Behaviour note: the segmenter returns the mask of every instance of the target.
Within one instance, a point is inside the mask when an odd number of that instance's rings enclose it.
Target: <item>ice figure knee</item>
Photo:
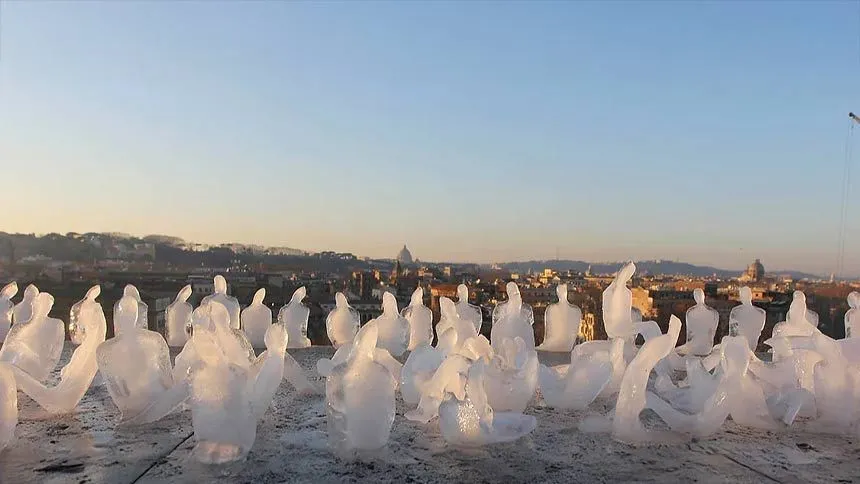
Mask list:
[[[357,310],[350,306],[346,297],[342,292],[335,293],[335,300],[336,306],[328,315],[326,319],[326,326],[327,334],[334,348],[337,349],[353,340],[360,327],[360,316]]]
[[[377,326],[378,336],[378,340],[377,345],[381,348],[387,350],[392,356],[397,357],[405,353],[408,347],[410,335],[410,326],[408,321],[398,312],[396,297],[392,294],[387,292],[383,294],[382,305],[383,312],[380,316],[373,320]]]
[[[252,302],[249,306],[242,310],[240,314],[241,326],[253,348],[261,348],[266,347],[265,340],[265,335],[272,325],[272,311],[263,302],[267,293],[264,287],[255,292]]]
[[[571,351],[577,339],[582,318],[582,313],[579,307],[568,302],[567,284],[559,284],[556,289],[559,300],[557,303],[547,306],[545,313],[545,336],[541,345],[536,348],[539,350],[548,351],[567,352]]]
[[[433,339],[432,318],[432,312],[423,304],[423,289],[419,286],[412,294],[410,305],[403,309],[401,314],[408,322],[410,326],[410,334],[408,350],[411,351],[423,344],[431,344]]]
[[[507,339],[521,338],[525,344],[531,348],[535,347],[533,326],[534,322],[533,309],[528,305],[523,303],[518,286],[510,281],[506,286],[508,300],[497,305],[494,309],[492,314],[491,343],[495,351],[499,352],[502,342]]]
[[[167,308],[165,312],[166,326],[166,338],[167,342],[170,347],[180,347],[184,346],[188,339],[188,329],[191,324],[191,317],[193,310],[192,306],[187,301],[192,293],[192,289],[191,285],[185,285],[177,294],[173,302]]]
[[[65,340],[65,324],[60,320],[48,316],[55,300],[49,293],[39,293],[34,296],[29,320],[17,322],[11,328],[3,345],[0,349],[0,362],[9,363],[32,376],[35,380],[44,381],[54,369],[59,361]]]
[[[302,302],[306,296],[306,288],[303,286],[297,289],[293,294],[289,302],[280,309],[278,316],[278,322],[286,326],[288,333],[288,348],[305,348],[311,346],[311,342],[307,335],[307,328],[310,309]]]

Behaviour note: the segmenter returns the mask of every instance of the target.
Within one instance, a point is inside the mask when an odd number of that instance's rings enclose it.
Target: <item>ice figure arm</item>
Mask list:
[[[284,362],[284,377],[299,393],[314,394],[321,393],[319,389],[310,382],[304,371],[294,358],[289,353],[285,353]]]
[[[392,356],[387,350],[380,348],[376,348],[374,352],[374,360],[383,366],[388,370],[395,382],[395,388],[399,385],[403,365]]]
[[[255,420],[259,420],[272,403],[272,400],[283,378],[284,366],[281,359],[276,356],[266,359],[256,377],[252,392],[252,396],[251,403],[254,414]]]
[[[69,412],[75,408],[83,395],[83,392],[76,400],[70,392],[56,391],[47,387],[25,372],[14,366],[13,368],[18,389],[24,392],[40,405],[44,409],[56,414]]]
[[[190,395],[190,378],[184,378],[166,391],[160,394],[156,400],[138,414],[120,423],[121,426],[132,426],[145,424],[157,421],[170,414],[186,401]]]

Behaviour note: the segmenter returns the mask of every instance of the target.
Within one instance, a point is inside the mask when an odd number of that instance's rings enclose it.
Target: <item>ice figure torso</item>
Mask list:
[[[495,410],[504,411],[522,412],[534,395],[538,380],[539,364],[537,353],[534,348],[519,337],[502,339],[500,347],[495,353],[487,367],[483,378],[484,386],[490,406]]]
[[[302,303],[306,293],[305,287],[299,287],[294,293],[289,303],[281,308],[278,315],[278,321],[286,326],[288,333],[288,348],[305,348],[311,346],[311,342],[307,336],[307,328],[310,309]]]
[[[18,292],[18,286],[14,281],[4,286],[0,292],[0,343],[4,340],[10,329],[12,324],[13,312],[14,305],[11,300]]]
[[[696,303],[694,306],[687,310],[685,318],[686,319],[687,341],[684,345],[687,354],[698,356],[706,356],[711,353],[714,345],[714,339],[719,320],[719,315],[717,311],[705,304],[704,299],[704,292],[700,289],[695,289],[694,296]]]
[[[336,453],[343,456],[350,456],[356,452],[379,449],[387,444],[395,414],[395,381],[387,368],[376,361],[376,350],[379,331],[375,323],[371,323],[365,325],[356,336],[347,360],[333,368],[326,381],[326,398],[328,437],[331,446]]]
[[[775,325],[773,329],[773,338],[800,336],[809,336],[821,332],[816,328],[818,320],[817,314],[810,315],[811,311],[807,310],[805,297],[802,292],[796,291],[786,316],[786,321],[780,322]],[[783,355],[778,346],[773,352],[774,361],[778,361]]]
[[[263,302],[266,293],[264,288],[258,290],[255,294],[252,303],[241,312],[241,325],[251,345],[256,348],[261,348],[265,346],[265,335],[272,323],[272,311]]]
[[[419,287],[413,293],[410,305],[403,309],[402,316],[406,319],[410,326],[410,336],[408,350],[413,350],[422,344],[431,344],[433,339],[432,318],[432,312],[423,303],[423,289]]]
[[[219,274],[214,277],[214,293],[203,298],[200,305],[202,306],[211,302],[215,302],[221,304],[226,309],[229,316],[229,326],[234,329],[239,330],[241,322],[240,315],[240,305],[237,298],[227,295],[227,283],[225,278]]]
[[[603,319],[606,332],[609,339],[618,338],[630,339],[634,332],[632,317],[632,293],[626,285],[635,271],[635,265],[631,262],[624,265],[619,271],[613,281],[602,294]]]
[[[84,326],[81,320],[81,315],[87,312],[90,308],[100,314],[100,318],[104,318],[103,310],[100,304],[95,302],[95,298],[100,294],[100,286],[97,285],[90,288],[84,298],[73,305],[70,311],[69,328],[69,333],[71,342],[76,345],[81,344],[84,338]]]
[[[560,284],[557,288],[559,302],[550,305],[546,308],[545,317],[545,335],[542,343],[536,349],[546,351],[567,352],[571,351],[577,339],[582,318],[582,312],[578,307],[568,302],[566,284]]]
[[[188,334],[191,324],[191,316],[194,308],[187,301],[191,294],[192,290],[191,285],[185,285],[178,293],[174,301],[167,308],[165,313],[166,325],[166,338],[167,342],[170,347],[180,347],[184,346],[188,339]]]
[[[482,313],[480,307],[473,305],[468,302],[469,291],[467,286],[464,284],[460,284],[457,289],[458,299],[456,306],[456,310],[459,317],[464,320],[472,323],[475,328],[476,333],[480,334],[482,326]]]
[[[541,365],[539,372],[539,386],[544,400],[548,406],[561,409],[582,410],[588,407],[603,391],[611,381],[613,372],[613,360],[623,361],[624,340],[615,338],[608,349],[582,354],[571,352],[571,364],[551,368]]]
[[[344,294],[339,292],[335,294],[336,307],[327,315],[326,322],[326,328],[327,334],[334,348],[338,348],[352,341],[360,326],[360,316],[358,311],[350,306]]]
[[[98,369],[105,380],[108,391],[112,399],[119,409],[123,420],[136,416],[173,385],[173,379],[168,346],[163,337],[158,333],[137,327],[135,320],[138,316],[137,301],[133,297],[125,296],[118,301],[118,310],[114,316],[114,325],[115,337],[100,344],[97,350]]]
[[[491,343],[495,351],[500,351],[502,342],[506,339],[521,338],[525,344],[531,348],[535,347],[533,326],[534,322],[533,310],[530,306],[523,303],[518,288],[514,282],[507,284],[506,288],[508,296],[508,300],[497,305],[494,309],[492,314]]]
[[[0,349],[0,362],[10,363],[40,381],[45,380],[58,363],[63,347],[65,336],[65,329],[62,320],[47,317],[55,301],[49,293],[40,293],[34,298],[32,316],[29,321],[16,323],[11,329],[3,345]]]
[[[397,302],[393,294],[387,292],[383,294],[382,306],[383,312],[380,316],[373,320],[378,328],[378,334],[377,343],[378,347],[387,350],[392,356],[397,357],[405,353],[408,347],[410,334],[410,326],[408,321],[404,317],[400,315],[397,306]]]
[[[845,334],[845,338],[854,338],[860,336],[860,293],[856,292],[851,292],[848,297],[849,309],[844,316]]]
[[[752,351],[756,350],[760,336],[765,324],[766,314],[764,310],[753,305],[751,293],[749,288],[743,287],[740,292],[741,304],[732,309],[729,318],[729,329],[730,335],[741,336],[747,340],[749,347]]]

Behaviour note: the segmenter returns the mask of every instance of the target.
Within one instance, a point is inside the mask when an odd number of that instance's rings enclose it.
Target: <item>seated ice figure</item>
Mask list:
[[[534,348],[519,337],[502,339],[500,347],[495,353],[487,367],[483,378],[485,389],[490,406],[495,410],[504,411],[523,412],[534,395],[538,380],[539,366],[538,356]]]
[[[741,304],[732,308],[729,318],[729,334],[735,336],[743,336],[747,341],[751,350],[755,351],[758,346],[758,342],[766,320],[766,314],[764,310],[753,305],[752,302],[752,293],[749,287],[742,287],[739,291],[739,296]]]
[[[167,307],[165,312],[166,324],[166,338],[167,342],[170,347],[180,347],[184,346],[188,339],[191,322],[191,315],[193,311],[191,304],[187,302],[192,293],[192,289],[191,285],[185,285],[177,294],[173,302]]]
[[[92,307],[94,311],[101,314],[101,318],[105,317],[100,303],[94,301],[100,294],[101,289],[99,285],[95,285],[88,290],[84,298],[73,305],[70,311],[69,328],[70,339],[73,344],[80,345],[84,338],[84,326],[79,321],[81,313],[88,307]]]
[[[0,363],[0,452],[15,442],[15,431],[18,421],[17,393],[16,384],[16,380],[13,371],[12,366],[4,363]]]
[[[495,351],[500,351],[503,339],[512,338],[520,337],[530,348],[535,348],[533,327],[534,321],[533,309],[529,306],[523,303],[518,287],[515,282],[510,282],[505,286],[508,297],[507,301],[497,304],[492,313],[491,343]]]
[[[285,325],[288,332],[288,348],[305,348],[311,346],[311,342],[307,336],[307,328],[310,309],[302,303],[306,295],[306,288],[303,286],[297,289],[293,294],[289,303],[283,306],[280,310],[278,316],[278,322]]]
[[[437,337],[438,337],[437,348],[441,350],[446,354],[453,352],[470,338],[478,336],[471,321],[461,318],[452,300],[446,297],[439,298],[440,310],[440,320],[436,327]]]
[[[376,361],[379,330],[376,324],[368,323],[357,334],[346,361],[339,364],[331,371],[326,381],[326,400],[328,437],[330,445],[337,454],[343,457],[353,457],[356,452],[371,451],[384,447],[388,441],[395,415],[395,395],[396,381],[387,368]]]
[[[214,293],[203,298],[201,302],[201,306],[212,302],[220,303],[227,311],[229,315],[229,326],[234,329],[241,329],[240,324],[240,305],[237,299],[227,294],[227,283],[225,278],[221,275],[214,276]]]
[[[35,285],[31,284],[25,288],[22,300],[13,307],[13,315],[12,319],[13,325],[22,322],[29,321],[33,316],[35,300],[40,292],[38,288]]]
[[[241,311],[241,325],[249,341],[254,348],[260,348],[265,347],[265,336],[269,328],[272,324],[272,311],[263,302],[266,295],[266,288],[261,288],[254,293],[252,304]]]
[[[794,291],[793,298],[786,315],[786,320],[775,325],[772,332],[772,339],[776,339],[784,337],[803,336],[811,336],[816,333],[820,332],[817,328],[818,316],[810,316],[811,311],[807,309],[805,295],[800,291]],[[784,345],[780,345],[772,349],[773,355],[773,361],[778,361],[785,356]],[[800,350],[803,352],[808,350]]]
[[[324,377],[328,377],[333,369],[337,366],[346,362],[352,351],[354,340],[339,347],[330,360],[323,358],[317,361],[316,367],[319,375]],[[401,379],[401,372],[404,366],[398,361],[384,348],[376,347],[374,358],[376,362],[386,367],[395,379],[398,386]],[[375,319],[364,325],[376,324]],[[294,367],[303,372],[296,362]],[[290,380],[293,385],[300,388],[294,381]],[[291,356],[287,353],[287,360]]]
[[[213,330],[210,315],[210,307],[208,306],[200,306],[192,311],[189,332],[189,338],[183,347],[182,351],[176,356],[172,373],[174,382],[179,382],[186,378],[190,369],[199,359],[196,353],[196,347],[189,342],[193,339],[195,333],[208,330]]]
[[[55,299],[48,293],[39,293],[34,300],[31,320],[18,322],[12,326],[0,351],[0,361],[12,364],[30,375],[36,380],[41,381],[45,380],[55,368],[60,358],[65,338],[65,327],[62,321],[48,316]]]
[[[408,347],[410,334],[410,326],[408,321],[399,313],[395,296],[389,292],[383,293],[382,304],[382,314],[373,320],[378,327],[378,346],[387,350],[393,357],[398,357],[405,353]]]
[[[611,381],[613,372],[613,360],[623,360],[624,339],[616,338],[608,351],[600,351],[579,355],[574,352],[571,353],[571,363],[550,368],[540,364],[539,377],[539,386],[545,402],[549,407],[572,410],[584,410],[599,396]]]
[[[482,315],[481,308],[468,302],[469,298],[469,289],[464,283],[457,286],[457,294],[458,300],[456,304],[456,310],[460,318],[473,324],[477,333],[480,334],[482,323]]]
[[[423,344],[428,344],[432,343],[433,335],[432,321],[433,317],[432,312],[423,304],[423,289],[419,286],[412,294],[410,305],[403,309],[401,314],[408,322],[410,326],[410,336],[408,350],[411,351]]]
[[[100,344],[96,352],[99,372],[105,380],[108,392],[121,413],[121,419],[126,420],[135,416],[146,408],[173,385],[172,369],[167,343],[161,334],[135,326],[139,314],[136,300],[133,296],[125,295],[118,302],[118,311],[114,313],[114,331],[116,336]]]
[[[18,389],[24,392],[46,410],[56,414],[70,412],[75,409],[92,383],[98,369],[96,352],[100,344],[105,341],[107,327],[104,314],[99,303],[90,301],[81,306],[76,324],[78,333],[81,337],[81,342],[74,351],[68,363],[61,370],[59,384],[49,388],[32,376],[18,368],[13,368]],[[48,295],[43,292],[40,297]]]
[[[851,338],[860,337],[860,292],[852,291],[848,296],[849,309],[844,316],[845,334],[845,338]]]
[[[138,289],[133,285],[129,284],[124,287],[123,298],[129,297],[134,299],[137,303],[137,308],[138,314],[135,326],[142,329],[148,329],[148,305],[142,301]],[[122,298],[114,304],[113,310],[115,315],[120,310],[119,307]],[[117,330],[116,325],[113,330]]]
[[[612,435],[615,439],[629,443],[634,443],[650,440],[649,433],[643,426],[640,419],[640,414],[646,406],[646,389],[650,373],[654,367],[674,349],[681,329],[681,321],[674,315],[670,317],[668,330],[666,334],[646,340],[626,369],[622,381],[615,408],[614,418],[612,424]]]
[[[472,364],[468,371],[464,397],[459,397],[449,392],[439,408],[440,433],[448,444],[463,446],[479,446],[516,440],[530,433],[536,428],[537,422],[536,417],[514,412],[494,412],[484,391],[484,363],[480,361]]]
[[[631,280],[636,268],[634,262],[629,262],[620,268],[613,281],[602,294],[603,319],[606,332],[609,339],[619,337],[625,339],[633,338],[634,333],[632,314],[632,292],[627,287],[627,283]]]
[[[693,292],[694,299],[696,304],[687,310],[685,320],[686,318],[687,342],[676,349],[677,353],[682,355],[705,356],[709,355],[713,349],[714,345],[714,339],[719,320],[719,313],[715,310],[705,304],[705,295],[702,289],[697,288]]]
[[[334,348],[338,348],[352,341],[359,329],[360,325],[360,315],[358,311],[350,306],[346,297],[342,292],[337,292],[335,296],[336,307],[327,315],[326,322],[326,326],[327,334]]]
[[[559,284],[556,288],[559,301],[546,307],[545,315],[545,336],[543,342],[535,349],[544,351],[565,352],[571,351],[579,334],[579,328],[582,318],[582,313],[579,307],[568,302],[567,284]]]
[[[17,283],[13,281],[5,286],[0,291],[0,343],[5,338],[12,324],[13,310],[14,305],[11,300],[18,292]]]
[[[229,359],[230,363],[245,368],[250,367],[252,363],[256,360],[256,354],[252,346],[244,332],[231,326],[231,317],[227,309],[222,304],[213,301],[207,304],[210,322],[210,327],[221,349]]]

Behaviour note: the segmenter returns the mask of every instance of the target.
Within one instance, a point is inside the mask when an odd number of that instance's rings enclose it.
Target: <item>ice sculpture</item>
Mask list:
[[[301,302],[306,297],[306,288],[303,286],[297,289],[293,294],[289,303],[283,306],[280,310],[278,316],[278,322],[285,325],[288,332],[288,348],[305,348],[311,346],[311,342],[307,336],[307,330],[308,320],[310,309]]]
[[[534,348],[519,337],[502,339],[499,349],[493,356],[487,368],[483,378],[485,389],[490,406],[495,410],[504,411],[523,412],[533,396],[537,387],[539,363],[537,353]]]
[[[11,300],[18,292],[17,283],[13,281],[5,286],[0,291],[0,343],[5,338],[12,324],[13,309],[14,305]],[[2,438],[0,438],[0,442],[2,442]]]
[[[681,329],[681,322],[674,314],[670,319],[667,333],[647,340],[627,367],[623,377],[616,404],[612,430],[613,438],[628,443],[635,443],[649,440],[649,432],[645,430],[640,419],[640,414],[646,405],[646,388],[650,374],[653,368],[674,349]]]
[[[447,297],[439,298],[441,318],[435,329],[438,337],[437,348],[445,354],[456,352],[456,350],[472,337],[478,336],[471,321],[466,320],[460,317],[455,304]]]
[[[148,329],[148,306],[142,301],[138,289],[133,285],[129,284],[124,287],[123,295],[121,299],[115,303],[113,308],[114,314],[120,311],[120,305],[123,299],[130,298],[134,299],[137,303],[137,308],[138,314],[135,326],[144,329]],[[115,332],[117,329],[116,325],[114,325]]]
[[[509,282],[506,286],[508,300],[497,305],[494,309],[492,314],[491,343],[495,351],[500,351],[503,339],[520,337],[531,349],[535,347],[533,326],[534,322],[533,310],[530,306],[523,303],[518,286],[513,282]]]
[[[81,344],[84,338],[84,326],[80,321],[81,314],[87,306],[92,306],[95,312],[100,313],[100,317],[104,318],[103,310],[100,303],[94,301],[100,294],[101,289],[99,285],[95,285],[88,290],[84,298],[73,305],[70,311],[69,327],[69,331],[71,342],[76,345]]]
[[[256,376],[251,400],[255,418],[257,420],[262,417],[266,409],[270,406],[276,392],[284,376],[286,350],[288,341],[288,334],[286,328],[279,324],[269,324],[264,336],[264,343],[267,349],[257,358],[262,362]]]
[[[193,310],[191,304],[187,302],[192,293],[192,289],[191,285],[185,285],[177,294],[174,300],[166,309],[165,315],[166,319],[166,339],[169,346],[174,347],[180,347],[184,346],[188,339],[191,326],[191,317]]]
[[[199,361],[195,345],[190,343],[196,333],[202,331],[213,330],[210,315],[210,305],[202,306],[202,305],[192,311],[188,342],[184,346],[181,352],[176,356],[172,373],[174,382],[179,382],[186,378],[192,366]]]
[[[397,357],[402,355],[407,350],[410,336],[410,326],[408,321],[402,316],[399,313],[396,299],[393,294],[387,292],[383,294],[382,305],[383,312],[380,316],[373,320],[378,327],[378,346],[388,351],[392,356]]]
[[[375,358],[379,329],[375,323],[368,323],[358,332],[346,361],[336,366],[326,379],[326,400],[328,435],[330,445],[337,454],[343,457],[351,457],[357,452],[373,450],[384,447],[388,441],[395,414],[395,392],[396,382],[386,367],[378,363]]]
[[[455,354],[447,356],[433,373],[432,377],[426,380],[419,388],[420,396],[417,408],[406,412],[405,417],[411,421],[426,423],[437,417],[439,408],[445,397],[446,393],[453,393],[460,399],[465,398],[465,376],[472,363],[469,359],[462,355]]]
[[[818,315],[810,316],[811,311],[807,309],[805,295],[800,291],[795,291],[786,316],[786,321],[780,322],[775,325],[772,332],[772,340],[779,342],[781,338],[799,336],[811,336],[816,333],[821,332],[817,329]],[[790,348],[781,343],[777,346],[772,347],[773,356],[772,358],[775,363],[790,354]],[[799,350],[801,354],[809,350],[802,349]]]
[[[266,346],[265,339],[266,334],[272,324],[272,311],[263,302],[266,295],[265,287],[256,291],[253,297],[252,304],[241,311],[241,325],[249,341],[254,348],[261,348]]]
[[[401,395],[405,403],[412,405],[416,405],[420,402],[421,391],[432,377],[435,372],[445,359],[445,354],[441,351],[427,344],[425,344],[413,350],[410,354],[401,370],[400,389]]]
[[[849,309],[844,316],[845,332],[845,338],[852,338],[860,336],[860,292],[852,291],[848,296]]]
[[[338,348],[352,341],[359,329],[360,325],[360,315],[358,311],[350,306],[345,295],[341,292],[337,292],[335,296],[336,307],[329,313],[326,319],[326,324],[327,334],[334,348]]]
[[[634,331],[632,317],[632,293],[627,287],[627,282],[631,280],[636,268],[633,262],[629,262],[620,268],[613,281],[602,294],[603,320],[608,339],[619,338],[627,339],[632,338]]]
[[[18,421],[17,394],[16,381],[11,365],[0,363],[0,452],[12,444],[15,440],[15,431]]]
[[[96,352],[99,372],[105,380],[109,394],[120,411],[123,420],[133,417],[145,409],[173,385],[173,379],[168,346],[164,338],[159,333],[138,327],[135,320],[139,317],[138,304],[134,297],[125,296],[119,300],[118,311],[114,313],[114,327],[115,337],[100,344]]]
[[[63,321],[48,316],[54,302],[54,297],[47,293],[38,293],[33,302],[33,310],[31,319],[14,324],[10,330],[3,345],[0,349],[0,361],[12,364],[30,375],[35,379],[39,381],[45,380],[56,366],[60,358],[65,338],[65,330]]]
[[[733,308],[730,313],[729,320],[729,334],[735,336],[742,336],[746,339],[751,350],[755,351],[758,345],[758,341],[765,324],[766,314],[764,310],[753,305],[752,302],[752,293],[749,287],[742,287],[739,291],[739,296],[741,304]]]
[[[38,288],[35,285],[31,284],[25,288],[22,300],[13,307],[13,316],[12,318],[13,324],[29,321],[33,316],[35,300],[40,292]]]
[[[423,344],[428,344],[432,343],[433,337],[432,319],[433,317],[432,312],[423,304],[423,289],[419,286],[412,294],[410,305],[403,309],[401,314],[408,322],[410,326],[410,334],[408,350],[411,351]]]
[[[484,364],[480,360],[469,368],[465,385],[465,395],[461,397],[451,393],[447,393],[446,400],[439,406],[439,415],[440,431],[445,441],[452,445],[467,446],[478,446],[513,441],[530,433],[536,428],[537,422],[535,417],[512,412],[494,412],[484,391]]]
[[[477,333],[480,333],[482,325],[482,315],[481,308],[468,302],[469,298],[469,289],[464,283],[457,286],[457,294],[458,300],[456,304],[456,310],[460,318],[473,324]]]
[[[687,310],[685,319],[686,319],[687,340],[685,344],[675,350],[682,355],[706,356],[710,354],[714,346],[714,339],[719,320],[719,313],[715,310],[705,304],[705,295],[702,289],[696,288],[693,293],[696,304]]]
[[[227,294],[227,283],[225,278],[221,275],[214,276],[214,293],[203,298],[201,305],[207,304],[210,302],[216,302],[221,304],[228,311],[229,317],[229,326],[234,329],[240,329],[240,305],[237,299]]]
[[[571,353],[571,363],[567,365],[561,365],[551,368],[541,365],[539,372],[539,386],[546,405],[554,408],[574,410],[584,410],[600,395],[610,382],[613,374],[613,361],[623,361],[624,340],[617,338],[611,341],[611,345],[608,351],[600,351],[584,354]]]
[[[559,284],[556,288],[559,301],[546,307],[545,316],[545,336],[543,342],[537,348],[538,350],[560,352],[570,352],[574,345],[579,334],[579,329],[582,318],[582,313],[579,307],[568,302],[568,289],[566,284]]]
[[[225,307],[219,303],[213,302],[208,305],[210,325],[219,347],[224,353],[228,359],[229,363],[244,368],[248,368],[256,359],[255,351],[242,330],[232,327],[231,322],[230,315]]]
[[[96,353],[100,344],[105,341],[107,327],[104,314],[99,303],[83,304],[78,317],[79,332],[82,336],[82,341],[74,351],[68,363],[61,370],[59,383],[52,387],[47,387],[37,379],[18,368],[13,368],[18,388],[29,396],[47,411],[57,414],[71,412],[78,404],[90,386],[98,370]],[[38,298],[50,295],[43,293]]]

